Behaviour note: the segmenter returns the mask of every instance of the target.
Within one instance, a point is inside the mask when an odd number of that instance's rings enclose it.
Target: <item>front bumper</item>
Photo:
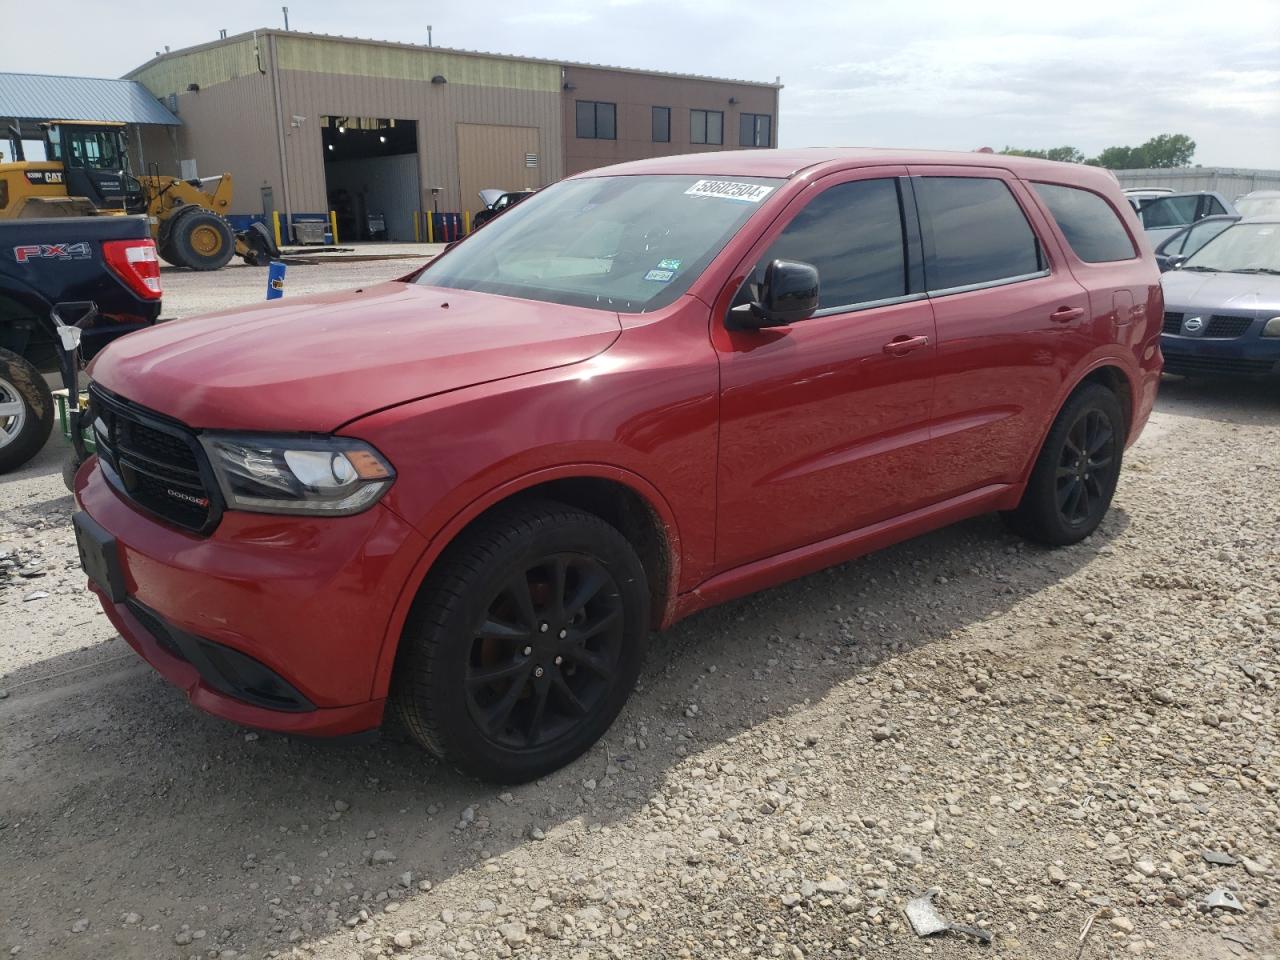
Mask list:
[[[396,604],[427,541],[381,504],[351,517],[296,517],[227,512],[214,533],[206,538],[170,527],[135,508],[108,484],[93,458],[77,474],[76,497],[81,508],[116,539],[127,597],[116,604],[93,584],[109,619],[135,650],[202,710],[242,725],[299,734],[340,735],[371,729],[381,722],[385,694],[375,690],[375,673]]]
[[[1280,338],[1260,337],[1262,324],[1259,320],[1241,336],[1228,339],[1162,334],[1161,343],[1165,372],[1186,375],[1265,377],[1280,374]]]

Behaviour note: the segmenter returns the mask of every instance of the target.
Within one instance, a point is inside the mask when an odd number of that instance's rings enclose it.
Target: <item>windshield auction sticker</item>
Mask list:
[[[684,192],[688,195],[698,197],[709,197],[740,202],[759,203],[775,188],[772,187],[740,182],[719,180],[699,180]]]

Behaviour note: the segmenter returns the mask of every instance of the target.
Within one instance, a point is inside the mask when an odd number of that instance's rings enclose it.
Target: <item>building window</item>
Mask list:
[[[670,107],[653,106],[652,111],[652,142],[670,142]]]
[[[707,144],[718,145],[723,144],[723,112],[717,111],[691,110],[690,142],[694,144]]]
[[[751,147],[767,148],[771,146],[771,116],[766,114],[742,113],[740,117],[740,146]]]
[[[616,107],[614,103],[587,101],[576,101],[576,136],[581,139],[601,139],[612,140],[616,139]]]

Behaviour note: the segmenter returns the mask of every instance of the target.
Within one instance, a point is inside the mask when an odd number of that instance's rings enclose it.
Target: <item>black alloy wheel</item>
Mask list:
[[[511,577],[490,601],[483,621],[475,629],[465,679],[468,710],[476,724],[493,744],[512,749],[538,748],[570,733],[597,709],[616,679],[623,638],[623,603],[615,580],[599,560],[587,555],[559,553],[537,558]]]
[[[1116,462],[1116,435],[1105,413],[1098,408],[1083,410],[1068,430],[1062,447],[1056,475],[1056,503],[1063,522],[1072,527],[1082,526],[1091,520],[1095,511],[1113,487]]]
[[[1123,410],[1117,394],[1099,382],[1085,382],[1067,399],[1051,427],[1030,474],[1018,507],[1001,515],[1011,529],[1030,539],[1053,547],[1076,543],[1093,533],[1107,513],[1117,484],[1123,455],[1126,426]]]
[[[432,566],[406,623],[394,667],[389,706],[393,720],[438,758],[482,779],[508,784],[538,778],[572,761],[603,736],[635,687],[647,641],[651,599],[645,569],[632,545],[618,529],[596,515],[553,501],[528,499],[500,507],[459,536]]]

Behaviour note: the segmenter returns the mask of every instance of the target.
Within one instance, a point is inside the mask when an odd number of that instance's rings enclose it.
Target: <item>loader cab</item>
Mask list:
[[[46,159],[63,164],[67,195],[85,197],[101,210],[122,210],[129,213],[145,212],[146,202],[140,183],[129,174],[124,124],[57,121],[43,124]]]

